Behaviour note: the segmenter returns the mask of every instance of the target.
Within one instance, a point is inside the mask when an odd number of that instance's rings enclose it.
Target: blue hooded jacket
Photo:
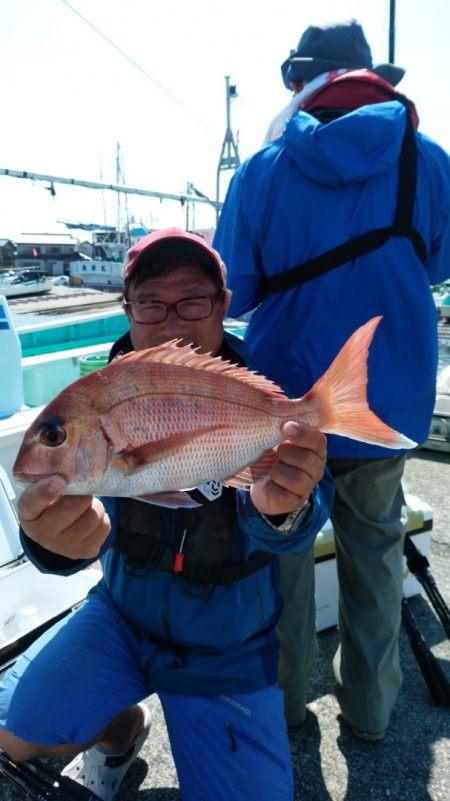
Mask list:
[[[283,136],[251,157],[241,166],[230,184],[214,242],[228,268],[228,284],[233,293],[229,314],[236,318],[254,309],[246,334],[251,366],[276,381],[292,397],[301,397],[325,371],[351,334],[372,317],[383,315],[368,354],[368,397],[370,407],[383,421],[420,444],[427,438],[434,404],[437,363],[437,314],[429,287],[450,277],[450,158],[431,140],[416,132],[418,170],[413,225],[424,241],[429,255],[424,266],[418,258],[409,239],[401,237],[391,238],[381,249],[347,263],[299,287],[263,296],[263,278],[284,272],[370,230],[393,224],[398,190],[398,161],[405,128],[406,112],[402,103],[391,101],[358,108],[324,125],[306,112],[297,112],[287,123]],[[391,456],[394,451],[332,435],[328,437],[328,457],[369,458]]]

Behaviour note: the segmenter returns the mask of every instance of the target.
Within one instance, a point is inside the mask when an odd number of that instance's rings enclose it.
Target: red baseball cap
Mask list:
[[[188,261],[196,262],[210,269],[215,282],[219,282],[221,287],[225,287],[226,281],[226,268],[219,255],[201,236],[174,227],[155,231],[144,237],[128,251],[127,257],[122,268],[122,276],[125,280],[131,278],[138,263],[142,262],[144,257],[149,270],[149,278],[151,274],[152,262],[162,257],[166,257]]]

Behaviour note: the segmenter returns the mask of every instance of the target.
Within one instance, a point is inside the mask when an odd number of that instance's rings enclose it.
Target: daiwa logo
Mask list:
[[[219,700],[235,708],[239,712],[246,716],[251,718],[252,716],[251,710],[247,707],[243,705],[235,699],[230,697],[226,695],[219,696]]]
[[[215,481],[211,481],[197,487],[198,491],[202,493],[204,497],[211,501],[218,499],[222,495],[223,491],[223,485],[219,482]]]

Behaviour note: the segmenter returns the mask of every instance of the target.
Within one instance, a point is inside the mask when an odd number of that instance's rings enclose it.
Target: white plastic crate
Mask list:
[[[316,626],[318,632],[336,625],[338,618],[338,595],[339,591],[336,564],[334,541],[334,535],[331,520],[327,522],[317,537],[315,543],[315,572],[316,594]],[[416,546],[425,557],[429,554],[431,543],[432,515],[432,509],[418,497],[407,493],[406,498],[408,514],[408,524],[407,529]],[[410,597],[421,593],[421,585],[408,569],[404,557],[404,597]]]

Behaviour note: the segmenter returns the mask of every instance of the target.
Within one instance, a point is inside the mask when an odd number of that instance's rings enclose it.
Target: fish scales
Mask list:
[[[232,475],[238,470],[252,463],[266,450],[281,441],[279,409],[268,402],[266,411],[245,404],[217,398],[212,406],[209,398],[197,395],[171,396],[162,395],[142,396],[130,402],[130,414],[123,414],[121,408],[117,406],[110,410],[102,425],[108,436],[114,436],[115,446],[121,450],[136,450],[150,440],[170,440],[181,431],[195,433],[207,428],[204,434],[197,435],[180,445],[176,453],[176,458],[161,458],[147,465],[134,476],[135,480],[134,491],[138,489],[137,482],[156,487],[158,492],[170,489],[177,485],[192,486],[211,480],[219,480]],[[151,420],[151,434],[148,426],[141,425],[143,420]],[[105,478],[108,482],[112,476],[108,474]],[[290,416],[286,409],[285,420]]]

